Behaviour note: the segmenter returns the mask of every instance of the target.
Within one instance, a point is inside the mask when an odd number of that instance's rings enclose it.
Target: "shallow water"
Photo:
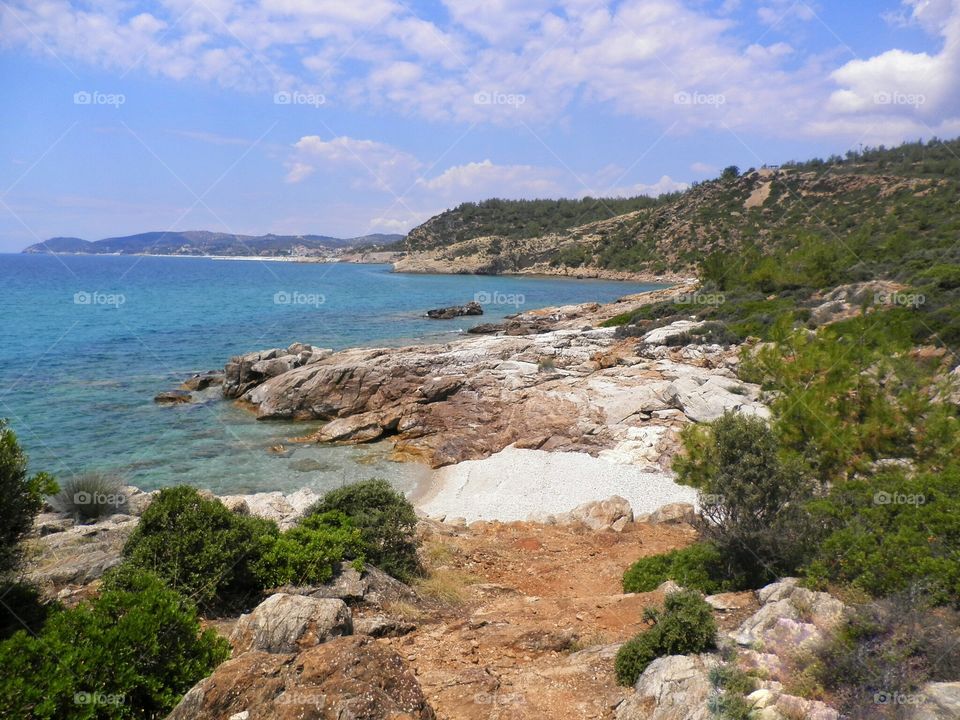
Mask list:
[[[451,340],[473,325],[538,307],[593,301],[603,302],[656,286],[612,282],[538,278],[395,274],[385,265],[311,264],[152,257],[0,255],[0,293],[5,319],[0,325],[0,417],[7,417],[30,456],[31,468],[65,476],[89,470],[117,471],[131,483],[149,489],[182,482],[230,493],[310,487],[320,490],[367,477],[381,476],[408,490],[422,468],[388,461],[386,446],[334,447],[290,444],[287,439],[308,433],[320,423],[256,422],[249,412],[221,400],[216,389],[203,393],[200,402],[168,408],[151,402],[157,392],[174,388],[191,373],[222,367],[231,355],[300,341],[337,349],[351,346]],[[471,301],[478,294],[488,302],[483,316],[431,322],[422,316],[426,309]],[[284,443],[283,453],[269,450]]]

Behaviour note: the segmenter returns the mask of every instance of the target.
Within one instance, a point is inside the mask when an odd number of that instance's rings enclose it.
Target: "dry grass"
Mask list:
[[[427,568],[431,569],[450,564],[459,554],[457,549],[451,545],[438,540],[431,540],[422,544],[421,551],[422,559]]]
[[[461,570],[446,568],[439,568],[434,570],[425,578],[417,583],[416,588],[419,593],[425,597],[448,604],[455,605],[461,604],[465,601],[468,587],[483,581],[479,577]]]
[[[430,616],[430,612],[412,603],[403,601],[392,601],[383,604],[383,611],[390,617],[406,622],[417,624]]]

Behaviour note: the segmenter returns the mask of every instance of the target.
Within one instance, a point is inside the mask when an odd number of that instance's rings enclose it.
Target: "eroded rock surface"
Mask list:
[[[640,357],[637,339],[617,339],[613,329],[563,328],[537,334],[468,337],[446,345],[348,349],[275,374],[260,371],[264,352],[233,359],[226,369],[225,395],[242,398],[256,408],[258,418],[327,420],[315,437],[317,441],[353,443],[392,438],[399,456],[424,458],[434,467],[486,457],[512,444],[522,448],[583,451],[595,455],[605,452],[616,462],[656,464],[665,469],[677,447],[676,430],[687,422],[713,420],[727,410],[766,416],[757,387],[739,382],[729,365],[719,360],[706,362]]]
[[[710,669],[720,664],[719,658],[714,654],[668,656],[655,659],[640,676],[635,686],[636,694],[624,701],[616,710],[616,720],[710,720],[713,716],[708,706],[708,701],[713,691],[709,676]]]
[[[348,636],[311,647],[298,654],[282,654],[253,651],[244,653],[220,665],[213,674],[191,689],[167,720],[225,720],[236,716],[251,720],[339,720],[349,718],[362,718],[366,720],[432,720],[435,716],[415,677],[397,653],[367,636]]]
[[[300,595],[276,593],[256,607],[251,613],[241,615],[230,639],[236,654],[254,650],[275,653],[291,653],[319,644],[335,637],[353,634],[352,615],[343,600],[313,598]]]

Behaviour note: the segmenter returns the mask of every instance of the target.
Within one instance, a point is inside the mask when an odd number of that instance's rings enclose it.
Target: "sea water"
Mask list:
[[[192,373],[221,368],[232,355],[299,342],[337,349],[365,345],[392,345],[453,340],[471,326],[540,307],[594,301],[603,302],[656,286],[620,282],[527,277],[397,274],[387,265],[290,263],[171,257],[0,255],[0,297],[4,315],[0,327],[0,417],[6,417],[30,458],[30,467],[64,477],[89,471],[111,472],[146,490],[185,482],[223,494],[310,487],[319,490],[370,477],[385,477],[399,487],[410,488],[423,468],[388,461],[388,445],[337,447],[289,443],[289,438],[306,434],[322,423],[257,422],[248,410],[221,399],[217,388],[198,394],[198,402],[170,407],[153,403],[154,394],[175,388]],[[423,317],[427,309],[472,301],[483,301],[485,315],[437,322]]]

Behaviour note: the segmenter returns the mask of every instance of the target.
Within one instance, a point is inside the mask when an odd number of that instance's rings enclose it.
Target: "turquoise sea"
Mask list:
[[[218,390],[206,391],[200,403],[170,407],[153,404],[155,393],[174,388],[192,373],[222,367],[231,355],[300,341],[331,348],[452,340],[473,324],[493,321],[518,311],[576,302],[605,301],[655,286],[610,282],[539,278],[396,274],[386,265],[312,264],[170,257],[0,255],[0,296],[4,308],[0,332],[0,417],[7,418],[30,456],[32,470],[46,470],[60,477],[92,470],[120,473],[129,483],[149,489],[183,482],[225,493],[313,487],[319,490],[373,476],[387,477],[402,488],[414,484],[418,468],[386,461],[387,445],[340,447],[288,445],[288,454],[271,453],[268,449],[319,424],[257,422],[247,411],[219,399]],[[487,302],[484,316],[434,322],[422,316],[427,309],[466,302],[478,295]]]

